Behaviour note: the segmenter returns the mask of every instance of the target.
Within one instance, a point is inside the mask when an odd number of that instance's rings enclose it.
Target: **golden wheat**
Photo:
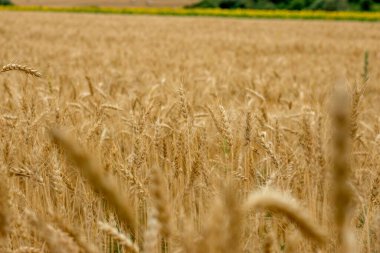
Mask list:
[[[79,147],[71,142],[69,138],[57,130],[52,131],[53,139],[58,142],[66,151],[74,161],[78,167],[82,169],[83,173],[87,177],[94,188],[102,192],[107,199],[115,208],[120,216],[121,220],[126,222],[126,224],[133,234],[135,227],[135,222],[133,212],[131,207],[127,205],[126,201],[117,190],[113,181],[101,174],[101,172],[87,154],[82,151]]]
[[[97,223],[99,224],[100,230],[107,234],[121,245],[123,246],[129,251],[133,253],[137,253],[139,252],[139,248],[132,240],[122,233],[120,232],[114,227],[109,224],[102,222]]]
[[[6,64],[8,65],[4,65],[0,71],[0,73],[4,72],[13,71],[18,71],[37,77],[42,77],[41,73],[40,73],[36,70],[29,67],[25,65],[13,64]]]
[[[233,19],[122,16],[108,15],[1,12],[0,19],[7,26],[0,26],[2,61],[12,62],[14,57],[24,57],[45,74],[43,78],[25,78],[6,73],[10,70],[37,77],[40,71],[21,65],[7,65],[0,69],[0,179],[1,202],[0,215],[0,252],[70,252],[223,253],[284,252],[379,252],[379,183],[380,123],[376,110],[379,106],[377,82],[380,78],[379,44],[380,32],[378,23],[243,20]],[[337,79],[344,79],[342,92],[333,89]]]
[[[312,220],[299,206],[294,200],[290,198],[285,195],[270,191],[260,193],[255,193],[251,194],[244,205],[244,207],[246,210],[259,208],[280,213],[287,217],[291,221],[295,223],[305,235],[313,239],[318,243],[322,244],[326,243],[326,234],[321,230],[319,226],[315,224]]]

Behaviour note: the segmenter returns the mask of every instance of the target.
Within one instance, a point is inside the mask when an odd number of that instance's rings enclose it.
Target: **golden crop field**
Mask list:
[[[16,5],[29,6],[40,6],[38,5],[47,6],[120,6],[137,6],[158,7],[168,6],[175,7],[181,7],[196,2],[196,0],[12,0]]]
[[[380,107],[380,23],[316,21],[253,20],[194,17],[124,16],[119,15],[15,12],[2,11],[0,17],[0,69],[0,127],[1,131],[0,150],[0,242],[1,252],[28,253],[115,252],[174,253],[335,252],[380,252],[380,119],[378,111]]]

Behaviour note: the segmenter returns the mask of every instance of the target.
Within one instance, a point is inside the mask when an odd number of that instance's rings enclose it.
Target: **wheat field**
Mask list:
[[[192,4],[196,2],[196,0],[13,0],[12,2],[17,5],[28,6],[40,6],[38,5],[45,6],[116,6],[123,7],[127,6],[134,7],[138,6],[151,7],[182,7],[186,5]]]
[[[303,252],[380,252],[380,158],[380,119],[377,111],[380,106],[380,23],[309,21],[294,21],[205,18],[2,12],[0,16],[0,68],[0,127],[1,131],[0,150],[0,242],[1,252],[29,253],[112,252],[176,253]]]

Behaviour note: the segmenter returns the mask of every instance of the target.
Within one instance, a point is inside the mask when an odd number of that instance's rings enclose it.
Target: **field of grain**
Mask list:
[[[205,253],[272,252],[380,252],[380,192],[380,118],[377,111],[380,106],[380,23],[242,20],[235,19],[10,12],[2,12],[0,32],[0,65],[5,65],[0,72],[0,172],[0,242],[1,252],[50,252],[54,253],[85,252]]]
[[[133,7],[137,6],[152,7],[181,7],[198,1],[194,0],[13,0],[12,2],[18,5],[27,6],[36,6],[40,5],[45,6],[112,6],[119,7],[126,6]]]

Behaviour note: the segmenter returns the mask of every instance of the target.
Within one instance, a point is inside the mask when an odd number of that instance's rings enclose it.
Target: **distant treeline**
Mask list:
[[[300,10],[304,9],[315,10],[327,10],[331,11],[344,10],[359,10],[368,11],[373,9],[380,4],[380,0],[203,0],[188,7],[197,8],[219,8],[230,9],[237,8],[268,9],[281,9]]]
[[[12,5],[12,1],[10,0],[0,0],[0,5]]]

